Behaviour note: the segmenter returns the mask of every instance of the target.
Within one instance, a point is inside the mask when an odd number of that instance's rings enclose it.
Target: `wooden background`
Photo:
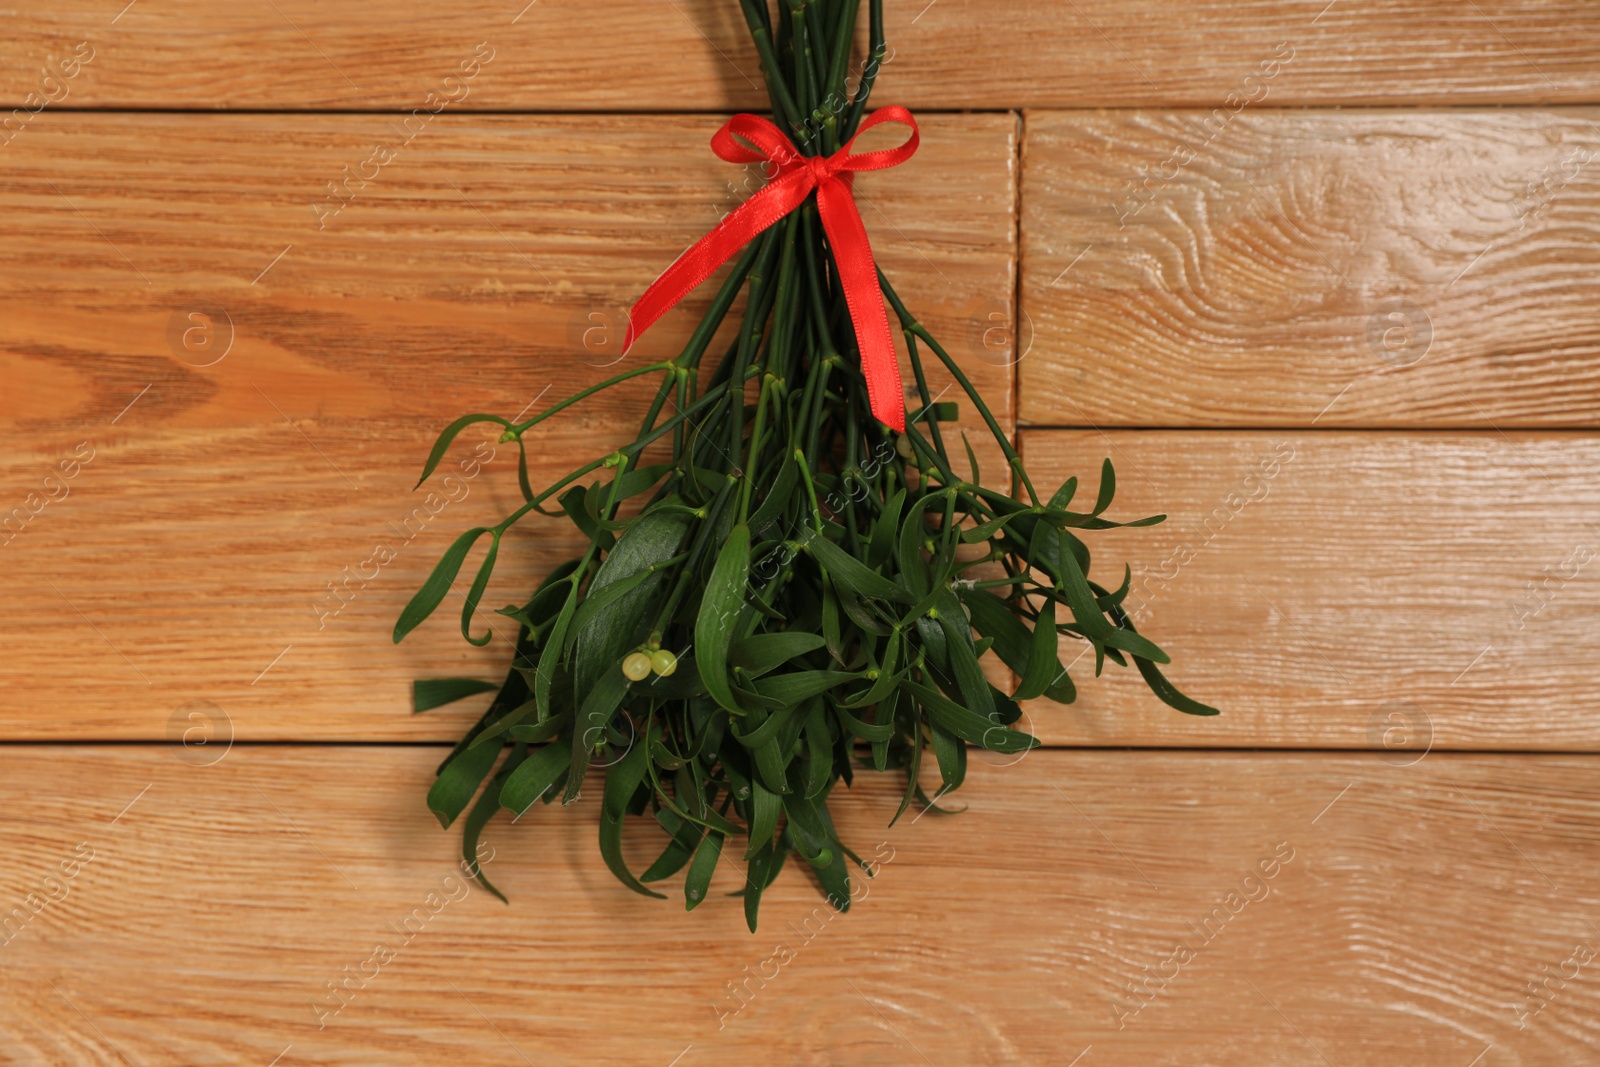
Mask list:
[[[1225,713],[1200,721],[1165,709],[1123,672],[1080,676],[1078,704],[1027,709],[1047,747],[1022,758],[975,755],[962,815],[925,814],[885,830],[894,782],[866,779],[836,806],[846,838],[888,860],[855,910],[835,917],[797,870],[783,874],[752,937],[720,894],[693,914],[628,894],[598,862],[593,801],[491,826],[492,873],[510,907],[452,877],[456,846],[421,803],[434,763],[483,701],[412,717],[411,678],[503,670],[505,640],[472,650],[443,617],[392,647],[392,619],[456,531],[508,509],[515,456],[485,439],[456,499],[423,523],[411,485],[437,429],[468,409],[514,414],[613,373],[621,311],[672,257],[746,194],[747,176],[711,157],[705,141],[727,110],[760,106],[759,71],[732,0],[649,0],[417,3],[64,0],[0,19],[0,566],[8,599],[0,627],[0,1062],[22,1064],[1003,1064],[1409,1064],[1466,1067],[1600,1062],[1600,525],[1600,12],[1587,0],[892,1],[879,97],[916,108],[926,136],[913,162],[860,180],[863,214],[884,267],[1003,415],[1040,482],[1118,465],[1118,514],[1171,520],[1097,541],[1097,568],[1131,566],[1141,625],[1174,655],[1173,678]],[[546,426],[532,465],[549,479],[624,436],[641,394],[625,390]],[[520,531],[488,601],[509,600],[574,544],[554,522]],[[328,993],[420,906],[428,921],[334,1016]],[[658,326],[631,360],[669,351],[704,300]],[[402,121],[446,91],[456,99],[408,137]],[[374,577],[351,579],[381,542],[399,551]],[[341,205],[327,185],[374,169]]]

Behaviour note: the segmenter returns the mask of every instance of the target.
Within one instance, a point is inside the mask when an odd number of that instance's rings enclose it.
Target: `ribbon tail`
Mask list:
[[[861,363],[873,416],[900,433],[905,431],[904,390],[892,334],[867,233],[848,184],[841,180],[824,181],[818,188],[818,210],[832,249],[861,354]]]
[[[803,171],[771,183],[749,198],[707,234],[680,255],[644,292],[630,311],[628,327],[623,348],[624,355],[639,336],[753,239],[788,214],[809,195],[810,181]]]

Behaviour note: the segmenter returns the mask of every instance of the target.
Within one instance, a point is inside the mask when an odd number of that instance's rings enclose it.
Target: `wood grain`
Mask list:
[[[1600,124],[1595,110],[1260,112],[1241,104],[1238,112],[1029,113],[1026,122],[1022,301],[1031,342],[1021,366],[1026,424],[1083,426],[1600,426]]]
[[[0,43],[0,97],[11,107],[35,107],[27,93],[71,107],[326,109],[408,109],[422,107],[429,91],[463,94],[460,85],[443,83],[482,42],[492,56],[458,105],[470,109],[674,111],[765,107],[757,58],[734,0],[607,0],[602,31],[590,5],[574,0],[464,0],[447,7],[410,0],[375,7],[350,0],[278,0],[266,5],[217,5],[195,0],[128,5],[66,0],[13,13]],[[1600,16],[1584,0],[1385,0],[1370,2],[1208,0],[1174,6],[1151,0],[1076,0],[1068,5],[1007,3],[1003,0],[886,3],[890,55],[876,99],[925,109],[1111,106],[1221,107],[1230,93],[1255,93],[1251,77],[1280,47],[1292,50],[1293,62],[1269,85],[1274,104],[1327,104],[1600,103]],[[44,82],[41,70],[81,42],[93,48],[92,61],[65,86]]]
[[[485,871],[510,895],[510,907],[453,880],[457,843],[420,805],[438,748],[237,747],[212,767],[187,766],[159,747],[9,747],[0,752],[5,864],[0,1023],[9,1062],[24,1067],[70,1063],[187,1064],[502,1064],[916,1063],[1009,1064],[1081,1064],[1404,1064],[1491,1067],[1592,1062],[1600,1053],[1600,1002],[1590,972],[1600,903],[1589,876],[1600,841],[1600,769],[1592,757],[1438,755],[1401,769],[1369,755],[1036,752],[1011,768],[974,765],[961,814],[885,825],[896,801],[894,781],[875,775],[833,802],[842,834],[880,866],[848,914],[833,917],[807,877],[790,867],[764,901],[759,934],[745,933],[731,868],[698,911],[685,915],[676,883],[667,902],[640,899],[613,882],[596,855],[594,798],[491,825]],[[631,862],[646,862],[653,840],[630,822]],[[334,1015],[328,984],[351,977],[346,1004]],[[92,853],[64,879],[59,864]]]
[[[1166,525],[1095,536],[1095,576],[1112,584],[1129,563],[1140,627],[1172,653],[1171,678],[1225,714],[1202,721],[1163,708],[1127,670],[1076,665],[1080,702],[1026,709],[1048,749],[1010,758],[977,752],[955,816],[913,814],[889,828],[901,782],[869,774],[832,801],[843,837],[880,867],[849,915],[836,916],[793,865],[766,897],[760,933],[746,933],[729,865],[697,912],[628,894],[595,850],[597,778],[579,804],[492,824],[485,867],[512,905],[459,881],[457,832],[440,830],[422,803],[437,760],[484,700],[411,717],[412,678],[501,671],[507,642],[470,649],[446,610],[399,648],[388,642],[394,616],[457,530],[502,515],[517,500],[510,448],[468,433],[430,495],[411,486],[433,434],[461,411],[523,411],[617,372],[622,310],[668,261],[758,184],[705,147],[722,112],[765,107],[758,68],[733,0],[575,2],[60,2],[7,12],[0,44],[0,577],[0,857],[0,1060],[21,1065],[821,1063],[1528,1066],[1600,1062],[1599,756],[1594,716],[1600,436],[1597,382],[1600,108],[1600,84],[1600,11],[1584,0],[1241,0],[888,3],[891,47],[874,102],[912,105],[925,130],[918,158],[857,186],[880,261],[1011,426],[1041,487],[1117,462],[1117,518],[1167,511]],[[532,477],[548,481],[632,434],[642,382],[551,423],[533,444]],[[514,535],[486,604],[508,602],[577,545],[563,523]],[[630,360],[672,352],[710,292],[661,322]],[[654,857],[655,831],[631,819],[626,854],[637,871]]]
[[[1191,694],[1224,710],[1220,717],[1199,719],[1172,712],[1149,695],[1135,671],[1108,665],[1103,678],[1090,680],[1092,656],[1078,660],[1080,702],[1067,708],[1040,702],[1029,711],[1041,736],[1071,743],[1367,747],[1403,763],[1429,748],[1593,750],[1600,740],[1592,706],[1600,655],[1597,504],[1600,437],[1563,433],[1386,433],[1287,431],[1025,432],[1022,452],[1038,484],[1054,486],[1070,473],[1085,476],[1079,492],[1094,500],[1101,458],[1110,456],[1117,470],[1117,497],[1110,514],[1125,520],[1164,512],[1170,519],[1154,528],[1108,532],[1092,539],[1098,581],[1114,588],[1131,566],[1130,606],[1138,626],[1173,656],[1170,676]]]
[[[464,411],[516,414],[617,374],[624,310],[665,265],[742,197],[744,174],[707,151],[708,120],[661,116],[644,131],[631,119],[440,116],[323,226],[309,205],[392,133],[387,116],[64,116],[8,150],[12,177],[0,205],[13,227],[0,255],[0,517],[25,509],[0,535],[10,601],[0,628],[0,733],[12,738],[158,738],[190,728],[186,705],[203,700],[224,709],[240,739],[445,737],[459,725],[408,715],[412,677],[503,672],[504,643],[475,652],[456,633],[450,606],[398,649],[388,642],[394,618],[456,533],[515,507],[515,449],[467,435],[454,455],[456,480],[411,492],[435,434]],[[859,198],[880,260],[1008,424],[1012,418],[1009,317],[1015,262],[1012,116],[933,117],[913,164],[863,178]],[[643,379],[554,420],[531,442],[533,477],[548,484],[633,434],[649,388]],[[569,524],[539,520],[507,547],[488,607],[519,600],[576,545]],[[711,285],[640,340],[629,362],[676,354],[710,297]],[[46,482],[82,445],[93,458]]]

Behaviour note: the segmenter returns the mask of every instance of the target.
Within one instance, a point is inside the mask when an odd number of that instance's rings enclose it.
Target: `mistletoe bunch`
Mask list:
[[[475,645],[490,638],[470,631],[507,530],[533,512],[569,518],[590,542],[584,554],[555,568],[526,602],[499,610],[518,624],[518,639],[503,685],[449,678],[415,683],[416,710],[497,689],[489,708],[443,762],[427,802],[446,826],[466,811],[463,854],[471,862],[485,824],[502,806],[520,815],[536,802],[574,801],[593,765],[604,769],[599,848],[614,875],[638,893],[687,867],[685,900],[694,909],[730,841],[745,869],[742,898],[752,932],[762,895],[792,854],[809,867],[836,908],[848,908],[850,864],[867,867],[837,836],[828,803],[836,785],[864,767],[905,773],[902,814],[913,801],[931,805],[920,784],[929,751],[945,793],[963,783],[969,746],[1016,753],[1039,743],[1016,728],[1022,701],[1042,697],[1070,704],[1076,689],[1057,653],[1061,635],[1093,647],[1097,675],[1106,660],[1135,666],[1161,701],[1190,714],[1216,713],[1176,691],[1157,668],[1169,658],[1135,629],[1123,607],[1130,576],[1113,590],[1092,581],[1085,532],[1161,521],[1162,515],[1123,525],[1105,518],[1116,484],[1109,460],[1089,510],[1074,510],[1076,478],[1040,498],[1010,441],[957,363],[913,315],[880,271],[879,281],[908,347],[916,393],[903,435],[873,419],[846,302],[814,198],[754,239],[725,278],[699,325],[678,356],[620,373],[519,424],[485,413],[459,418],[440,435],[422,472],[425,481],[465,427],[494,422],[519,446],[523,504],[496,526],[470,529],[452,544],[394,627],[397,642],[439,607],[473,547],[486,536],[489,546],[462,604],[461,634]],[[870,57],[853,95],[844,79],[860,0],[781,0],[775,16],[763,0],[740,0],[767,78],[774,118],[805,155],[833,153],[856,133],[885,50],[881,0],[870,2]],[[641,375],[660,378],[635,440],[535,493],[528,481],[524,438],[536,425],[603,390]],[[941,362],[986,424],[1009,464],[1009,493],[986,487],[964,434],[953,457],[955,405],[930,399],[924,353]],[[621,833],[629,816],[648,816],[665,835],[660,858],[636,876],[622,860]],[[981,664],[990,653],[1017,676],[1009,693],[992,685]],[[713,362],[704,360],[742,291],[745,310]]]

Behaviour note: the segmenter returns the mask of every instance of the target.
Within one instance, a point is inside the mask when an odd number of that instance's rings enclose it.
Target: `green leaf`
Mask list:
[[[616,665],[638,640],[638,631],[650,623],[644,617],[653,609],[661,591],[658,583],[641,581],[626,592],[596,609],[581,628],[573,626],[574,642],[573,675],[576,693],[587,694],[605,671]],[[684,514],[655,512],[642,516],[629,526],[597,571],[586,592],[585,598],[597,598],[611,586],[647,571],[677,554],[688,525]]]
[[[603,587],[597,592],[592,588],[579,607],[573,618],[572,629],[580,635],[601,611],[659,573],[648,570],[642,570],[637,573],[621,579]]]
[[[502,751],[502,746],[484,746],[477,748],[469,747],[461,751],[441,769],[428,794],[427,803],[443,827],[449,827],[475,795]]]
[[[472,742],[473,747],[493,743],[497,738],[503,740],[513,727],[519,726],[528,718],[536,714],[536,701],[530,698],[486,725],[482,732]],[[518,736],[517,740],[541,740],[542,738]]]
[[[1170,657],[1151,641],[1134,631],[1120,628],[1111,631],[1105,638],[1105,644],[1111,648],[1120,649],[1138,658],[1164,664],[1170,662]]]
[[[906,766],[907,780],[900,805],[888,824],[892,827],[905,812],[919,789],[920,773],[923,745],[921,741],[922,717],[914,704],[908,716],[913,737],[913,742],[910,746],[910,763]],[[910,694],[909,688],[903,687],[892,694],[890,700],[891,705],[897,703],[902,692]]]
[[[847,703],[841,702],[839,706],[852,708],[870,706],[884,699],[897,684],[900,675],[895,673],[903,640],[901,631],[897,630],[893,631],[884,646],[882,661],[876,668],[878,675],[866,692],[859,697]]]
[[[1003,529],[1018,519],[1024,519],[1030,516],[1030,512],[1013,512],[997,517],[972,528],[964,530],[961,535],[962,543],[972,544],[991,539]]]
[[[833,834],[824,813],[824,800],[789,793],[783,799],[784,808],[789,820],[788,826],[803,856],[812,861],[812,867],[831,903],[840,912],[848,911],[850,904],[848,869],[843,857],[843,848]],[[826,850],[827,862],[820,863],[816,861]]]
[[[1004,753],[1013,753],[1039,747],[1040,742],[1032,736],[999,724],[997,719],[986,719],[956,704],[941,693],[919,683],[907,681],[903,687],[915,696],[932,718],[957,737],[989,750]]]
[[[556,711],[552,703],[552,690],[555,677],[563,657],[568,632],[579,601],[578,583],[574,579],[569,587],[566,601],[557,617],[541,652],[536,671],[534,693],[540,719],[553,717]]]
[[[1103,462],[1100,483],[1096,502],[1092,514],[1098,516],[1111,504],[1115,490],[1115,474],[1112,462],[1108,456]]]
[[[751,748],[751,756],[757,780],[761,781],[770,792],[786,795],[792,792],[787,770],[788,761],[786,748],[781,750],[779,740],[773,738]],[[780,721],[780,728],[787,727],[794,721],[794,715],[786,713]]]
[[[927,661],[935,667],[949,672],[949,657],[946,637],[937,619],[922,615],[915,619],[914,625],[917,636],[921,639],[922,652]]]
[[[1220,714],[1218,709],[1187,697],[1172,684],[1153,663],[1143,657],[1135,655],[1134,663],[1154,695],[1164,703],[1183,713],[1200,716],[1210,716]],[[1111,615],[1119,627],[1119,633],[1135,633],[1132,621],[1120,607],[1113,607]]]
[[[652,739],[650,746],[650,757],[655,767],[665,770],[674,771],[685,765],[688,759],[679,756],[668,748],[657,736]]]
[[[571,719],[571,714],[565,712],[545,720],[544,722],[531,725],[512,725],[507,732],[513,739],[531,744],[543,744],[551,740],[564,731]]]
[[[754,678],[770,672],[790,660],[803,656],[824,646],[825,642],[821,635],[801,632],[781,632],[757,634],[738,639],[733,644],[728,657],[729,666],[742,668],[747,676]]]
[[[637,495],[651,488],[666,474],[675,468],[670,464],[658,464],[649,466],[637,467],[626,472],[617,480],[615,500],[619,502]]]
[[[942,780],[941,794],[953,791],[963,784],[967,766],[966,744],[944,726],[941,721],[935,719],[929,724],[932,743]]]
[[[495,691],[501,688],[500,684],[471,678],[439,678],[435,679],[421,679],[413,681],[413,713],[421,713],[465,698],[479,693]]]
[[[1045,692],[1043,696],[1062,705],[1075,703],[1076,695],[1075,685],[1064,668],[1055,681]]]
[[[913,600],[902,587],[848,554],[841,548],[809,528],[801,539],[801,544],[828,572],[834,582],[845,586],[859,595],[893,602],[909,604]]]
[[[659,881],[675,874],[691,859],[701,835],[701,828],[689,821],[681,818],[669,808],[662,808],[656,812],[656,820],[669,835],[669,842],[658,858],[638,879],[644,883]]]
[[[1155,695],[1164,703],[1183,713],[1201,716],[1212,716],[1220,713],[1218,709],[1194,700],[1186,696],[1170,683],[1153,663],[1142,657],[1135,657],[1135,665]]]
[[[696,658],[690,652],[678,656],[678,665],[674,674],[668,677],[655,676],[646,683],[642,683],[642,694],[656,701],[683,700],[706,694],[706,689],[699,675]]]
[[[1096,594],[1097,602],[1101,608],[1109,613],[1112,608],[1120,606],[1126,598],[1131,588],[1131,566],[1125,563],[1125,571],[1123,581],[1115,592],[1108,592],[1095,583],[1091,583],[1092,591]]]
[[[1013,696],[1014,700],[1036,699],[1055,683],[1057,676],[1062,673],[1058,656],[1058,636],[1055,625],[1056,605],[1054,598],[1046,598],[1034,625],[1026,668],[1021,674],[1017,689]]]
[[[532,750],[524,761],[512,771],[498,792],[498,801],[501,806],[512,811],[519,818],[538,800],[545,795],[571,763],[569,748],[561,743],[550,743]]]
[[[840,618],[840,599],[837,588],[831,583],[825,582],[822,587],[821,626],[824,645],[828,648],[831,658],[842,664],[845,657],[845,651]]]
[[[621,849],[621,832],[628,805],[645,776],[647,765],[647,744],[635,744],[623,758],[607,769],[605,792],[602,804],[599,829],[600,852],[607,866],[623,885],[642,895],[664,900],[664,895],[653,891],[636,879],[625,863]]]
[[[925,494],[913,504],[902,523],[897,544],[897,563],[900,569],[901,577],[912,596],[919,599],[927,595],[931,587],[931,580],[926,562],[921,558],[921,546],[926,537],[924,518],[927,508],[939,498],[934,494]]]
[[[739,524],[732,528],[727,541],[719,552],[703,597],[695,629],[696,664],[708,692],[717,703],[731,712],[743,713],[730,688],[727,658],[733,632],[744,602],[749,563],[750,533],[748,526]]]
[[[585,695],[574,728],[571,743],[571,774],[563,800],[563,804],[570,804],[575,800],[581,788],[584,776],[597,746],[604,741],[606,727],[614,716],[629,688],[629,683],[618,662],[602,675]],[[635,743],[632,749],[643,749],[644,745]]]
[[[1061,511],[1066,509],[1075,495],[1078,484],[1077,476],[1073,476],[1066,479],[1047,502],[1047,509],[1053,511]]]
[[[782,806],[781,797],[767,788],[760,781],[752,780],[750,784],[751,798],[750,840],[744,859],[752,859],[762,848],[771,848]]]
[[[1114,628],[1101,611],[1081,566],[1070,535],[1059,533],[1057,559],[1061,574],[1061,595],[1068,605],[1076,624],[1091,641],[1104,644]],[[1040,524],[1038,531],[1050,530],[1050,527]]]
[[[571,583],[567,581],[582,563],[582,559],[574,558],[564,562],[552,570],[540,583],[535,593],[520,609],[522,615],[531,623],[541,625],[552,620],[565,602]]]
[[[708,894],[710,881],[717,862],[720,857],[725,836],[714,831],[706,831],[696,850],[685,883],[686,910],[692,910],[705,900]]]
[[[505,895],[494,886],[483,873],[477,858],[477,851],[483,830],[499,808],[498,801],[501,786],[524,761],[527,749],[519,744],[478,799],[463,825],[462,852],[465,868],[485,889],[505,903],[509,903]]]
[[[995,652],[1012,671],[1020,675],[1026,672],[1032,638],[1027,627],[1003,600],[985,590],[964,588],[959,591],[960,600],[971,610],[973,625],[980,633],[993,638]]]
[[[968,710],[986,719],[992,719],[996,710],[989,685],[977,660],[970,633],[965,626],[963,617],[955,606],[952,598],[951,610],[941,611],[938,621],[945,634],[950,665]]]
[[[791,718],[795,709],[791,706],[782,706],[773,712],[757,709],[731,725],[730,732],[739,743],[752,750],[766,745],[773,741]]]
[[[436,609],[450,589],[468,553],[478,537],[491,531],[485,527],[475,527],[460,535],[445,552],[426,581],[402,611],[393,631],[393,641],[397,644]]]
[[[524,440],[519,434],[516,439],[518,450],[518,462],[517,467],[519,488],[526,503],[534,500],[535,494],[530,483],[528,473],[526,447]]]
[[[835,704],[834,709],[835,713],[844,724],[851,734],[872,743],[883,742],[893,737],[896,727],[885,711],[879,711],[877,717],[883,720],[877,723],[868,723],[854,716],[851,711],[842,706]],[[891,676],[896,688],[904,674]],[[886,703],[879,706],[886,708]]]
[[[798,462],[791,453],[785,457],[776,479],[760,505],[751,516],[748,524],[753,533],[762,534],[772,527],[792,501],[799,474]]]
[[[416,487],[420,487],[435,470],[457,435],[468,426],[483,422],[492,422],[509,429],[511,424],[501,417],[487,414],[467,414],[449,424],[436,441],[430,453]]]
[[[1021,719],[1022,711],[1018,704],[1004,693],[997,689],[993,689],[992,693],[996,706],[996,713],[998,721],[1004,725],[1013,725]]]
[[[435,773],[441,773],[448,764],[470,746],[476,744],[488,728],[508,711],[527,699],[529,692],[521,665],[529,648],[525,638],[519,635],[511,669],[507,671],[505,679],[499,691],[474,725],[439,763]]]
[[[793,706],[835,687],[863,678],[863,673],[831,670],[808,670],[764,677],[753,683],[753,687],[759,695],[777,700],[787,706]]]
[[[903,488],[896,491],[885,506],[872,527],[867,554],[867,562],[870,567],[881,570],[894,554],[895,540],[906,498],[906,492]]]
[[[562,494],[558,499],[558,503],[581,533],[592,541],[600,539],[601,533],[598,524],[598,516],[590,511],[587,506],[592,492],[586,486],[575,485]]]
[[[978,460],[964,429],[961,434],[966,455],[969,463],[970,479],[973,484],[980,484],[981,477]]]
[[[808,797],[817,797],[822,795],[832,783],[834,776],[832,753],[833,746],[823,702],[817,701],[812,704],[806,717],[803,729],[807,755],[805,761],[806,776],[805,793]]]
[[[778,851],[774,844],[769,841],[748,857],[747,883],[743,892],[745,916],[748,928],[753,935],[757,929],[759,904],[763,891],[781,863],[784,853]]]
[[[737,686],[732,686],[731,690],[736,701],[745,711],[749,715],[757,711],[774,711],[781,710],[784,706],[782,701],[761,695],[752,689],[748,689]]]
[[[826,590],[836,594],[838,604],[848,618],[858,627],[865,632],[879,636],[887,636],[892,630],[892,625],[874,616],[870,601],[863,600],[846,587],[831,582],[824,586]]]
[[[476,612],[493,570],[497,557],[501,536],[498,531],[492,531],[492,542],[464,601],[461,616],[461,634],[469,643],[480,647],[487,644],[493,635],[492,628],[485,631],[481,638],[474,638],[469,631],[472,617]]]

